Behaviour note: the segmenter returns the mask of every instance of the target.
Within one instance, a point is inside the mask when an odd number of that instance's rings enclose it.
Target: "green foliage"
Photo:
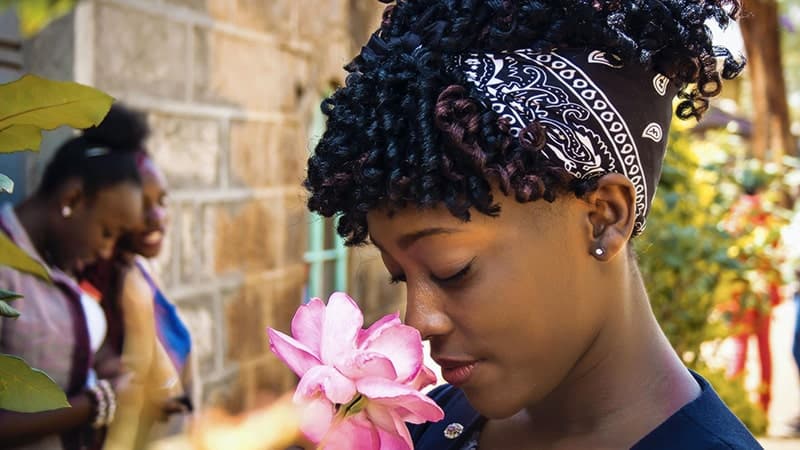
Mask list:
[[[20,28],[21,34],[25,37],[29,37],[35,34],[54,20],[69,12],[77,4],[78,0],[0,0],[0,12],[11,7],[15,7],[20,23]]]
[[[20,314],[17,310],[10,306],[7,302],[15,300],[22,297],[19,294],[9,291],[0,288],[0,317],[4,317],[17,318]]]
[[[753,271],[747,260],[735,258],[741,251],[742,241],[728,234],[720,225],[727,217],[741,185],[743,173],[736,174],[729,162],[735,151],[735,143],[726,142],[724,136],[713,136],[710,141],[702,142],[685,132],[673,132],[670,137],[662,178],[648,220],[648,230],[634,242],[641,259],[639,264],[655,315],[676,351],[690,367],[706,378],[737,417],[756,435],[766,433],[767,421],[765,413],[751,401],[741,379],[728,379],[723,371],[710,368],[700,357],[701,344],[731,335],[729,323],[725,321],[720,306],[732,298],[735,292],[741,293],[749,289],[748,273]],[[763,184],[768,182],[763,174],[751,171],[746,174],[755,183]],[[719,154],[718,162],[707,156],[715,151]],[[700,161],[698,154],[706,156],[706,161]]]
[[[70,407],[65,395],[54,381],[41,370],[31,368],[24,360],[15,356],[0,354],[0,409],[19,412],[37,412]]]
[[[12,193],[14,188],[14,183],[7,175],[0,174],[0,194],[4,192],[8,193]]]
[[[722,324],[710,323],[709,319],[720,298],[727,298],[727,292],[738,278],[742,267],[738,261],[728,256],[728,250],[731,240],[730,236],[718,226],[728,209],[729,202],[718,187],[723,182],[721,172],[714,167],[702,167],[692,150],[689,135],[675,132],[671,134],[662,177],[648,220],[648,230],[634,242],[640,257],[639,266],[647,287],[654,312],[671,343],[690,366],[694,365],[702,343],[724,335],[726,329]]]
[[[49,282],[50,278],[48,272],[41,264],[33,259],[8,238],[4,233],[0,233],[0,266],[7,266],[24,272],[33,274]]]
[[[0,152],[38,149],[41,141],[41,130],[51,130],[64,125],[76,128],[86,128],[99,124],[105,116],[113,102],[113,98],[102,92],[93,88],[72,82],[53,81],[32,75],[26,75],[19,79],[0,86]]]

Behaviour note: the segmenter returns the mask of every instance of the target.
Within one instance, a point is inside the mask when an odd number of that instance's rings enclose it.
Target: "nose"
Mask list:
[[[407,301],[405,319],[406,324],[415,328],[419,331],[423,340],[427,340],[437,336],[448,334],[452,329],[453,325],[444,308],[444,297],[436,288],[420,284],[407,283]]]
[[[112,258],[114,249],[114,243],[112,242],[110,243],[104,243],[100,249],[99,248],[98,254],[101,259],[107,260]]]
[[[158,227],[162,226],[165,221],[166,217],[166,208],[158,207],[154,207],[145,212],[145,222],[148,227]]]

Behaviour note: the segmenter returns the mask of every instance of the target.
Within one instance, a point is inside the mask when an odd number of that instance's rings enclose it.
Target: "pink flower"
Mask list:
[[[435,374],[423,364],[423,353],[420,335],[416,329],[402,324],[398,314],[387,315],[366,329],[362,329],[363,315],[354,301],[344,293],[333,293],[326,306],[319,298],[299,307],[291,323],[292,337],[273,329],[268,329],[272,351],[301,378],[294,395],[294,401],[303,407],[302,431],[310,440],[326,450],[373,450],[412,450],[412,443],[405,422],[418,423],[441,420],[445,414],[431,399],[418,391],[422,388],[435,382]]]

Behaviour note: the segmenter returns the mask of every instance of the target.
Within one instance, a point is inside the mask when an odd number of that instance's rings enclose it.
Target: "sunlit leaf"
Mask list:
[[[22,359],[16,356],[0,354],[0,409],[27,413],[38,412],[70,407],[65,394],[61,389],[47,374],[40,370],[32,368]]]
[[[19,317],[20,312],[15,309],[3,300],[0,300],[0,317],[4,317],[15,318]]]
[[[0,174],[0,193],[12,193],[14,188],[14,182],[7,176],[1,173]]]
[[[0,132],[0,152],[10,152],[26,150],[37,150],[40,146],[42,138],[41,133],[41,129],[32,125],[13,125]]]
[[[110,108],[113,98],[99,90],[78,83],[49,80],[33,75],[26,75],[17,80],[6,84],[0,84],[0,151],[10,151],[33,147],[38,150],[38,144],[33,145],[32,136],[31,126],[39,129],[50,130],[65,125],[75,128],[86,128],[99,124],[105,116]]]
[[[24,272],[33,274],[50,282],[50,279],[47,270],[38,262],[33,259],[8,238],[6,234],[0,232],[0,266],[8,266]]]
[[[52,21],[62,16],[71,10],[77,4],[78,0],[0,0],[0,12],[7,8],[12,6],[16,7],[18,17],[20,24],[20,31],[25,38],[30,37],[46,26]]]

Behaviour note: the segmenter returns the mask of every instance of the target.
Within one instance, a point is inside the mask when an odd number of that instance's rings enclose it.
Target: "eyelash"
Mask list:
[[[470,271],[475,260],[474,257],[465,267],[460,270],[455,274],[449,277],[441,279],[431,275],[431,278],[436,282],[442,284],[452,284],[459,281],[465,277]],[[390,284],[396,284],[407,281],[405,275],[398,275],[396,276],[391,276],[389,280]]]

